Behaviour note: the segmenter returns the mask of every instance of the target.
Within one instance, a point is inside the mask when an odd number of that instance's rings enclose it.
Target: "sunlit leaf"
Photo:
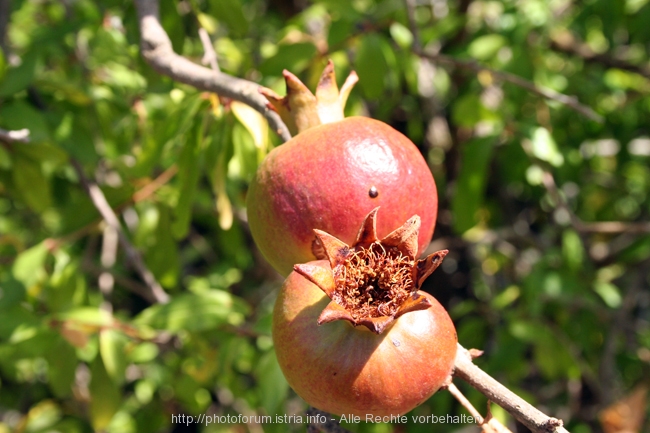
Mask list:
[[[614,308],[618,308],[622,302],[622,298],[618,288],[614,285],[608,282],[601,282],[603,281],[594,283],[594,291],[600,296],[607,306]]]
[[[12,270],[13,275],[16,280],[21,283],[27,288],[29,288],[45,275],[43,267],[48,254],[48,250],[46,242],[42,242],[19,254],[13,265]]]
[[[96,431],[100,431],[106,428],[119,408],[122,400],[122,397],[117,386],[108,374],[102,361],[101,357],[97,357],[90,367],[91,380],[89,387],[90,395],[91,399],[90,404],[90,419],[93,427]]]
[[[121,384],[124,380],[124,376],[126,368],[126,360],[124,352],[128,340],[124,334],[115,330],[109,329],[103,329],[99,335],[99,347],[100,353],[106,372],[115,384]]]
[[[198,168],[204,129],[205,124],[203,116],[199,116],[192,130],[188,133],[182,148],[178,163],[179,168],[178,179],[180,184],[179,189],[178,203],[174,209],[175,217],[171,227],[172,234],[176,239],[180,239],[186,236],[188,231],[192,213],[193,200],[195,196],[200,176],[200,171]]]
[[[469,55],[480,60],[488,60],[495,56],[499,49],[503,47],[508,42],[502,35],[494,34],[489,34],[476,38],[469,44],[468,49]]]
[[[532,148],[532,152],[534,156],[557,167],[562,165],[564,162],[564,158],[560,152],[555,141],[548,130],[542,127],[538,127],[533,130],[531,138]]]
[[[211,290],[200,294],[186,293],[174,297],[169,304],[161,305],[155,305],[144,310],[136,319],[136,323],[170,331],[177,331],[181,330],[194,331],[212,329],[224,324],[238,325],[248,311],[248,307],[243,301],[224,291],[218,290]]]

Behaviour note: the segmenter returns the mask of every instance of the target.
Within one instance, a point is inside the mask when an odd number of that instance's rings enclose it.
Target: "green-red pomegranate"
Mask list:
[[[273,339],[279,364],[289,384],[307,403],[319,409],[336,414],[387,416],[404,414],[423,402],[450,380],[457,347],[455,327],[444,308],[430,295],[418,290],[424,280],[440,263],[448,251],[439,251],[422,260],[415,260],[420,219],[416,216],[381,240],[376,240],[376,208],[368,215],[352,247],[324,232],[316,230],[316,235],[328,259],[298,265],[285,281],[275,305],[273,321]]]
[[[379,236],[384,236],[394,230],[409,217],[416,214],[422,217],[422,225],[418,241],[418,252],[422,252],[432,237],[437,215],[437,195],[436,186],[430,170],[418,149],[407,137],[382,122],[364,117],[343,118],[343,105],[351,88],[350,79],[343,85],[340,96],[333,74],[333,67],[330,63],[323,74],[315,96],[293,75],[285,71],[288,91],[287,97],[281,98],[268,90],[264,92],[275,108],[298,135],[269,153],[260,166],[250,188],[247,199],[248,217],[253,238],[265,257],[279,273],[285,276],[290,273],[294,264],[323,258],[319,251],[313,249],[314,236],[313,229],[323,230],[348,243],[354,242],[358,224],[370,210],[378,206],[382,207],[382,218],[377,229]]]

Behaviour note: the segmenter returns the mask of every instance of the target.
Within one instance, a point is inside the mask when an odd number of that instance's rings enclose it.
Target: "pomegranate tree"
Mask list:
[[[439,266],[447,251],[439,251],[421,260],[416,260],[420,218],[415,216],[379,241],[377,237],[377,208],[365,218],[352,246],[321,230],[314,230],[318,242],[327,259],[296,265],[284,284],[275,305],[273,320],[273,339],[279,364],[289,384],[310,405],[330,413],[381,416],[404,414],[423,402],[450,379],[457,347],[457,338],[454,326],[446,311],[431,295],[418,290],[424,280]]]
[[[343,118],[343,108],[351,88],[356,81],[356,74],[352,73],[339,92],[335,78],[331,61],[324,71],[314,96],[292,73],[284,71],[288,94],[283,99],[267,88],[262,91],[270,102],[269,106],[278,112],[295,135],[293,139],[271,151],[260,165],[247,196],[248,218],[254,240],[265,257],[283,277],[290,273],[294,264],[325,258],[315,243],[314,229],[323,230],[347,243],[354,241],[358,225],[369,211],[378,206],[382,206],[382,219],[377,228],[378,236],[384,236],[394,230],[409,217],[416,214],[421,216],[421,227],[417,242],[417,250],[420,254],[431,240],[437,216],[437,191],[431,172],[417,147],[406,137],[383,122],[363,117]]]

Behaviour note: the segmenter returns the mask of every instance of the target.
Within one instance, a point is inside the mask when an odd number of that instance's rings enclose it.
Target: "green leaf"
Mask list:
[[[261,403],[267,414],[276,414],[280,412],[281,406],[287,396],[289,387],[287,382],[280,368],[274,351],[270,350],[262,355],[258,362],[255,371],[256,377],[258,381],[258,390]]]
[[[292,73],[297,74],[305,70],[317,52],[316,46],[312,43],[296,43],[294,44],[280,44],[276,53],[271,57],[267,59],[260,65],[259,70],[263,76],[280,76],[284,69],[290,70]]]
[[[606,282],[596,282],[594,285],[594,290],[603,300],[608,307],[613,308],[618,308],[622,303],[622,297],[618,288],[614,285],[610,283]]]
[[[385,92],[386,81],[385,79],[389,72],[388,64],[382,46],[383,42],[379,35],[373,33],[362,36],[355,62],[355,68],[359,78],[359,84],[365,96],[370,99],[379,99]]]
[[[7,281],[0,283],[0,311],[6,310],[14,306],[24,300],[26,292],[24,286],[18,281],[10,277]]]
[[[46,242],[42,242],[20,253],[13,264],[12,271],[14,278],[21,283],[28,289],[31,287],[45,275],[44,264],[48,254],[48,250]]]
[[[50,431],[51,426],[61,419],[62,415],[61,409],[53,400],[42,400],[30,408],[25,420],[24,429],[25,432],[33,432]]]
[[[107,327],[113,325],[113,317],[109,312],[95,307],[80,307],[59,313],[55,316],[58,320],[63,321],[69,320],[78,324],[81,324],[98,327]]]
[[[58,337],[52,349],[46,353],[46,358],[48,362],[48,382],[51,389],[58,398],[64,398],[72,395],[72,387],[78,362],[74,348],[62,338]]]
[[[94,163],[97,158],[97,154],[93,140],[92,134],[84,124],[87,120],[86,116],[75,115],[71,112],[67,112],[62,118],[59,124],[54,131],[54,138],[60,148],[65,150],[70,156],[75,158],[82,163]]]
[[[108,426],[121,404],[122,398],[120,391],[107,372],[102,361],[102,357],[96,357],[90,367],[91,377],[89,388],[91,398],[90,405],[90,417],[91,423],[95,431],[102,431]]]
[[[478,123],[482,121],[493,121],[498,119],[498,116],[493,112],[487,109],[483,104],[480,97],[474,93],[470,93],[455,100],[451,112],[451,117],[454,123],[459,126],[464,126],[468,128],[472,128]]]
[[[155,228],[150,228],[150,230],[141,230],[145,225],[143,223],[139,229],[138,237],[141,238],[140,233],[149,237],[146,243],[145,262],[158,280],[165,287],[175,287],[177,283],[180,270],[180,265],[181,261],[178,254],[178,246],[176,241],[172,235],[171,224],[171,211],[167,206],[160,204],[155,210],[151,209],[142,218],[143,222],[149,223],[151,219],[155,219]]]
[[[471,42],[467,49],[470,56],[480,60],[488,60],[494,57],[501,48],[507,44],[506,38],[501,35],[495,34],[491,34],[482,36],[475,39]]]
[[[17,100],[0,105],[0,124],[4,129],[17,130],[25,128],[30,131],[30,142],[35,143],[49,140],[51,135],[49,127],[45,119],[43,112],[36,109],[22,100]]]
[[[236,0],[210,0],[210,10],[218,20],[225,22],[228,27],[230,33],[238,37],[244,36],[248,31],[249,23],[240,2]]]
[[[185,330],[190,331],[198,331],[215,328],[224,324],[237,324],[241,323],[248,311],[248,307],[243,301],[224,291],[218,290],[210,290],[199,294],[184,293],[173,298],[168,304],[160,305],[155,305],[146,309],[136,318],[135,323],[141,325],[146,325],[158,329],[173,331]]]
[[[41,164],[23,156],[18,153],[14,153],[14,163],[12,173],[12,178],[16,192],[19,196],[30,208],[36,212],[42,212],[49,208],[51,204],[51,198],[50,185],[42,171]]]
[[[66,254],[62,254],[60,250],[55,253],[56,262],[55,269],[44,294],[45,301],[51,310],[56,311],[62,311],[77,306],[81,305],[85,298],[86,292],[86,282],[77,262],[75,261],[70,262],[70,257]]]
[[[234,177],[238,177],[247,181],[251,181],[257,169],[258,163],[258,150],[255,144],[254,139],[247,128],[239,122],[235,122],[233,126],[232,132],[233,148],[234,152],[233,157],[229,163],[229,173]]]
[[[205,124],[205,116],[199,116],[190,132],[188,133],[180,154],[178,163],[179,169],[178,175],[179,183],[179,194],[178,201],[174,209],[175,217],[171,227],[172,235],[177,239],[182,239],[187,235],[192,213],[192,208],[200,177],[200,162],[201,146],[203,139],[203,135]]]
[[[41,322],[32,312],[27,310],[23,305],[16,305],[3,311],[2,312],[2,320],[0,320],[0,340],[9,340],[16,329],[22,326],[24,328],[35,328],[40,326]]]
[[[585,253],[580,237],[575,230],[568,229],[563,232],[562,241],[562,252],[564,260],[570,269],[574,270],[578,270],[582,265]]]
[[[402,24],[398,22],[395,22],[391,25],[389,30],[392,37],[399,46],[404,49],[408,49],[413,42],[413,36],[411,32],[407,27]]]
[[[557,146],[555,141],[548,130],[542,126],[534,129],[531,136],[532,152],[535,157],[539,159],[547,162],[554,166],[559,167],[564,163],[564,159]]]
[[[153,361],[159,354],[159,350],[157,345],[153,343],[147,342],[143,342],[136,345],[128,354],[128,361],[135,363],[145,363]]]
[[[106,372],[115,384],[120,384],[124,381],[124,377],[126,366],[125,348],[128,342],[128,340],[125,335],[112,329],[103,329],[99,335],[99,350]]]
[[[204,166],[207,176],[211,181],[213,191],[216,196],[216,209],[218,214],[219,226],[224,230],[229,230],[232,226],[234,217],[231,202],[226,189],[229,162],[234,154],[232,132],[234,122],[231,117],[222,116],[216,123],[214,130],[211,134],[212,138],[205,153],[205,162]]]
[[[479,221],[477,213],[482,205],[486,186],[488,169],[495,140],[491,137],[473,140],[465,144],[462,154],[461,170],[457,181],[455,193],[452,199],[452,209],[454,228],[458,233],[463,233],[472,227]]]
[[[0,82],[1,84],[3,80],[7,69],[7,65],[5,57],[4,52],[1,48],[0,51]]]
[[[4,77],[0,83],[0,97],[6,97],[25,89],[30,85],[34,78],[36,68],[37,68],[39,58],[39,54],[35,50],[27,53],[21,56],[21,64],[17,67],[8,69]]]

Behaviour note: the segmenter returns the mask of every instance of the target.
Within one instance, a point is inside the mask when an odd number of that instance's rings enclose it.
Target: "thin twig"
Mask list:
[[[28,129],[12,130],[8,130],[0,129],[0,141],[7,143],[29,143],[30,139],[30,132]]]
[[[592,233],[615,234],[621,233],[642,234],[650,233],[650,223],[646,222],[630,222],[614,221],[592,222],[584,222],[573,212],[566,200],[560,193],[557,185],[551,172],[543,168],[542,183],[555,203],[557,207],[565,211],[569,216],[572,227],[577,231],[581,233]]]
[[[452,395],[472,416],[477,424],[483,427],[483,433],[512,433],[512,431],[506,427],[499,421],[491,416],[490,407],[491,402],[489,400],[487,405],[488,411],[488,415],[484,418],[465,396],[452,382],[447,389]]]
[[[196,64],[174,52],[169,37],[159,22],[159,5],[157,0],[134,0],[138,13],[141,36],[141,49],[143,57],[157,72],[170,77],[177,81],[191,85],[199,89],[219,94],[247,104],[264,115],[271,127],[285,142],[291,138],[289,131],[276,112],[270,110],[267,106],[267,100],[259,92],[260,85],[250,81],[234,77],[224,73],[215,74],[213,70]]]
[[[409,27],[411,31],[413,38],[413,50],[418,52],[422,49],[420,34],[415,17],[416,0],[404,0],[406,8],[407,15]]]
[[[161,187],[174,177],[178,170],[177,166],[174,164],[150,182],[146,184],[132,195],[130,199],[116,207],[115,212],[118,213],[125,208],[133,203],[137,203],[146,199],[152,195]],[[47,239],[49,251],[55,251],[60,245],[76,241],[78,239],[97,229],[98,225],[103,219],[100,218],[74,231],[58,238],[51,238]]]
[[[204,55],[202,59],[202,64],[210,66],[212,70],[217,74],[221,72],[220,68],[218,64],[218,60],[217,55],[211,40],[207,31],[202,27],[198,31],[204,50]]]
[[[447,389],[452,395],[474,418],[479,425],[484,422],[484,418],[459,389],[452,382]]]
[[[588,45],[578,40],[568,31],[551,38],[551,42],[550,46],[552,50],[579,57],[589,63],[599,64],[609,68],[615,68],[632,72],[650,79],[650,67],[647,65],[635,65],[623,59],[616,57],[610,53],[605,53],[599,54],[594,52]]]
[[[560,103],[590,119],[600,123],[604,121],[603,117],[587,106],[580,103],[578,99],[574,96],[569,96],[553,90],[535,85],[535,84],[519,76],[506,72],[493,69],[479,63],[473,60],[462,60],[443,54],[436,54],[420,51],[415,53],[424,58],[440,63],[471,70],[475,72],[489,72],[495,79],[507,82],[523,88],[534,94]]]
[[[159,302],[151,295],[151,292],[148,287],[140,283],[122,275],[118,274],[112,270],[106,269],[98,266],[89,261],[84,261],[82,266],[85,271],[90,273],[97,277],[105,273],[111,274],[116,284],[127,289],[137,295],[140,296],[151,303],[155,303]]]
[[[132,202],[135,203],[145,200],[158,190],[162,186],[172,179],[178,171],[178,167],[176,164],[172,164],[171,166],[162,173],[156,178],[134,193],[132,197]]]
[[[124,232],[120,223],[115,213],[101,190],[94,181],[88,179],[78,161],[72,159],[71,162],[79,178],[80,182],[90,197],[97,210],[108,225],[115,229],[118,235],[119,241],[127,256],[129,262],[140,275],[147,286],[153,299],[158,303],[165,303],[169,302],[169,295],[162,288],[152,273],[146,266],[138,250],[132,245]]]
[[[576,229],[582,232],[589,233],[617,234],[620,233],[645,234],[650,233],[650,223],[644,222],[626,222],[616,221],[594,222],[589,223],[581,221]]]
[[[535,433],[568,433],[561,420],[547,416],[514,393],[474,364],[468,351],[459,344],[455,364],[455,370],[454,375],[465,381],[484,395],[490,400],[502,407],[516,419]]]

